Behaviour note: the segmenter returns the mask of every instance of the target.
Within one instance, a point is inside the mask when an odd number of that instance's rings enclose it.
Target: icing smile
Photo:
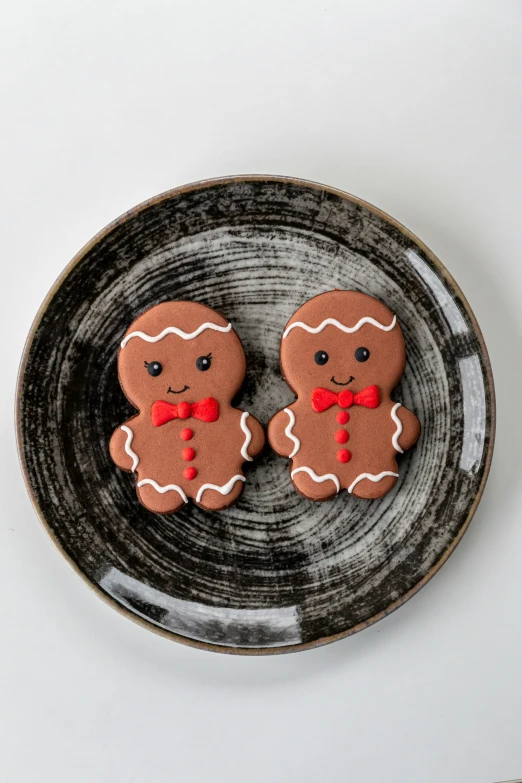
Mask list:
[[[345,382],[340,382],[336,380],[334,376],[332,376],[331,381],[332,382],[337,385],[344,386],[348,385],[354,381],[356,379],[352,376],[350,376],[348,380]]]
[[[183,393],[183,392],[187,391],[190,387],[187,385],[185,385],[182,389],[178,390],[173,390],[169,385],[168,392],[168,393],[177,394]]]

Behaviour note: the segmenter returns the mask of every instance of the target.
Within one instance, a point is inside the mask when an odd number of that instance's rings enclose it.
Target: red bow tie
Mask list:
[[[193,403],[183,402],[176,404],[172,404],[163,400],[159,400],[153,403],[151,410],[152,424],[157,427],[177,418],[182,419],[187,419],[191,417],[208,423],[217,421],[219,417],[219,403],[213,398],[209,397]]]
[[[377,408],[380,403],[380,398],[377,386],[371,385],[355,394],[349,390],[344,390],[338,393],[329,390],[324,388],[317,388],[313,389],[311,397],[311,404],[314,411],[319,412],[323,412],[334,405],[338,405],[342,408],[349,408],[353,405],[363,406],[369,408]]]

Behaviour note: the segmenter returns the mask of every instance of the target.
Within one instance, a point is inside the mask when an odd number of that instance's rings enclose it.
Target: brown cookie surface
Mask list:
[[[391,399],[391,393],[401,378],[405,364],[404,338],[396,317],[386,306],[374,298],[358,292],[336,290],[319,295],[305,303],[292,317],[285,328],[281,342],[280,357],[283,376],[297,397],[296,401],[272,418],[268,426],[268,438],[273,449],[282,456],[291,458],[291,478],[297,490],[311,500],[327,500],[344,488],[360,498],[379,498],[393,487],[398,477],[397,455],[413,446],[420,434],[420,423],[413,413]]]
[[[246,363],[243,347],[231,324],[219,313],[199,303],[179,301],[160,304],[140,315],[129,328],[122,340],[118,355],[118,375],[123,392],[139,413],[117,428],[110,441],[110,452],[113,460],[121,469],[136,473],[138,498],[149,510],[160,513],[173,513],[191,499],[203,508],[219,510],[231,505],[241,494],[245,480],[241,465],[257,456],[264,444],[263,426],[251,415],[232,407],[231,401],[241,386],[245,375]]]

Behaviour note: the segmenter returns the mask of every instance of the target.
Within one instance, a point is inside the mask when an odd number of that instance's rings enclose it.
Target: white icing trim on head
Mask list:
[[[325,474],[321,476],[317,475],[311,468],[306,466],[302,466],[291,471],[291,477],[300,472],[306,472],[316,483],[321,483],[327,480],[331,480],[335,483],[338,493],[340,490],[340,484],[339,480],[336,475],[332,474]]]
[[[198,491],[196,498],[196,502],[200,502],[202,496],[205,490],[212,489],[217,491],[223,495],[228,495],[237,481],[246,482],[246,477],[239,475],[235,475],[225,484],[221,486],[209,483],[202,485]]]
[[[162,339],[169,334],[175,334],[185,340],[190,340],[195,338],[201,334],[205,330],[210,329],[225,333],[229,332],[232,328],[231,322],[225,327],[209,322],[201,324],[194,332],[188,333],[174,326],[166,327],[162,332],[155,336],[148,335],[144,332],[138,331],[133,332],[126,336],[121,343],[122,350],[133,337],[138,337],[150,343],[155,343]]]
[[[241,455],[244,459],[249,461],[253,461],[253,458],[248,455],[248,447],[250,443],[252,438],[252,434],[248,428],[246,424],[246,420],[250,414],[247,412],[243,412],[241,416],[240,423],[241,428],[245,435],[245,440],[241,448]]]
[[[132,430],[127,425],[122,425],[120,428],[127,436],[125,444],[125,452],[133,459],[132,472],[135,471],[139,463],[139,458],[136,453],[132,450],[131,445],[133,440],[134,434]]]
[[[396,425],[396,430],[392,438],[392,444],[396,451],[400,453],[404,453],[404,450],[399,446],[398,439],[402,433],[403,429],[403,426],[401,421],[397,415],[397,411],[400,406],[401,408],[401,403],[396,403],[391,411],[391,417]]]
[[[295,416],[292,410],[288,408],[283,409],[288,415],[290,420],[289,423],[285,429],[285,435],[295,443],[293,451],[289,454],[289,458],[293,458],[297,454],[300,449],[301,445],[299,438],[293,434],[292,430],[295,423]]]
[[[292,323],[285,331],[283,335],[283,339],[287,337],[291,330],[297,327],[302,328],[308,332],[314,334],[320,333],[326,326],[331,325],[335,326],[345,333],[351,334],[359,330],[364,324],[370,324],[384,331],[389,332],[394,328],[397,322],[395,314],[390,325],[386,326],[371,317],[364,317],[359,320],[356,325],[352,327],[348,327],[344,325],[336,319],[330,318],[323,320],[319,326],[314,328],[301,321]]]
[[[399,474],[389,471],[383,471],[382,473],[376,474],[365,473],[361,474],[354,480],[350,486],[347,491],[351,494],[356,485],[363,479],[367,479],[374,483],[378,482],[383,478],[387,476],[392,476],[398,478]]]
[[[160,486],[155,480],[149,479],[144,479],[138,482],[137,487],[140,487],[144,485],[148,484],[153,486],[155,490],[162,494],[166,493],[168,491],[177,491],[180,495],[185,503],[188,503],[188,499],[182,488],[175,484],[171,484],[164,486]]]

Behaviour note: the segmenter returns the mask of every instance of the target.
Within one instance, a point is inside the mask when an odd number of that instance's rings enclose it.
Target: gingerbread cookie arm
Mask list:
[[[241,453],[246,461],[251,461],[260,453],[264,446],[265,442],[265,436],[263,426],[254,416],[244,411],[241,415],[240,425],[245,437],[244,442],[242,446]]]
[[[293,427],[295,423],[295,415],[290,405],[274,415],[268,424],[268,439],[271,446],[275,452],[281,456],[289,458],[295,456],[301,445],[299,440],[293,432]]]
[[[396,429],[393,438],[393,444],[396,450],[401,453],[411,448],[419,438],[421,429],[419,421],[415,414],[408,409],[397,403],[396,403],[392,411],[392,417],[396,425]]]
[[[132,424],[132,418],[116,429],[111,437],[109,447],[111,458],[120,469],[130,472],[134,472],[139,462],[139,458],[132,448],[132,443],[134,435]]]

